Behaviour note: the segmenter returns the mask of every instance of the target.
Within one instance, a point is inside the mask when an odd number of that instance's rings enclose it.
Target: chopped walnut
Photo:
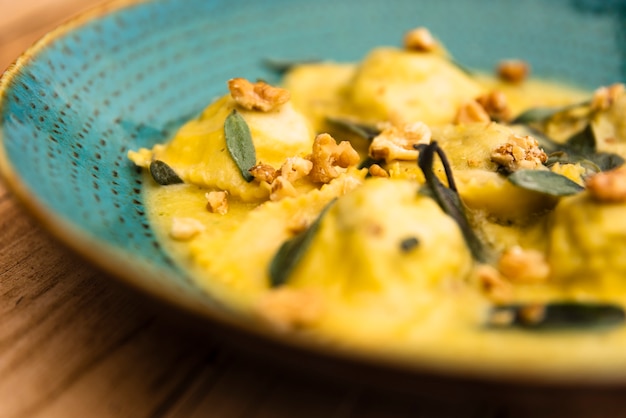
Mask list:
[[[390,174],[379,165],[378,164],[374,164],[370,166],[368,171],[371,176],[376,177],[388,178]]]
[[[517,84],[523,82],[528,76],[530,72],[530,67],[526,62],[521,60],[512,59],[510,60],[505,60],[500,62],[497,67],[497,73],[499,78],[504,81]]]
[[[283,287],[272,291],[265,295],[260,301],[257,307],[257,311],[261,317],[267,321],[279,331],[287,332],[308,326],[314,323],[319,319],[323,312],[323,305],[322,300],[318,294],[312,291],[293,289],[287,287]]]
[[[312,153],[308,158],[312,163],[312,168],[308,177],[315,183],[327,183],[341,174],[337,167],[347,168],[347,167],[358,164],[360,158],[357,152],[348,141],[343,141],[337,144],[333,137],[325,133],[317,135],[314,141]]]
[[[591,104],[591,108],[594,110],[605,110],[609,108],[620,96],[624,94],[625,88],[624,84],[617,83],[612,85],[608,86],[601,87],[594,91]]]
[[[537,283],[544,282],[548,279],[550,272],[550,267],[545,258],[544,254],[539,251],[530,249],[523,249],[517,245],[503,252],[498,262],[498,269],[502,275],[513,282],[526,283]]]
[[[503,92],[496,90],[478,97],[476,100],[483,108],[492,120],[507,122],[511,117],[511,111],[508,105],[507,98]]]
[[[297,191],[291,182],[282,176],[278,176],[271,184],[270,195],[269,197],[271,201],[277,201],[287,197],[293,197],[298,195]]]
[[[586,182],[587,190],[594,199],[600,202],[607,203],[619,203],[626,202],[626,165],[613,170],[598,173],[589,178]]]
[[[301,157],[291,157],[286,159],[285,163],[281,166],[280,173],[280,177],[281,176],[290,182],[293,183],[302,178],[308,175],[311,171],[313,167],[313,163],[311,161]]]
[[[395,160],[406,160],[408,161],[417,160],[418,152],[414,146],[418,144],[428,144],[431,139],[431,131],[429,127],[422,122],[416,122],[403,125],[401,128],[391,125],[387,125],[378,136],[375,137],[370,145],[369,152],[370,157],[376,160],[384,160],[388,162]]]
[[[287,231],[294,235],[304,231],[308,229],[310,222],[306,217],[300,215],[295,217],[288,220],[286,227]]]
[[[228,201],[227,197],[228,193],[225,191],[212,191],[205,194],[207,201],[207,209],[212,213],[217,213],[223,215],[228,212]]]
[[[438,45],[437,42],[428,29],[423,27],[419,27],[411,30],[406,33],[404,37],[404,46],[407,50],[411,50],[425,52],[430,52],[436,49]]]
[[[172,224],[169,233],[170,237],[176,240],[181,241],[187,241],[193,238],[197,235],[205,230],[204,226],[201,222],[196,219],[192,218],[180,217],[174,217],[172,220]]]
[[[278,171],[271,166],[266,164],[261,163],[249,169],[249,171],[256,181],[263,182],[272,183],[277,176],[279,175]]]
[[[532,304],[532,305],[521,307],[518,314],[521,322],[528,325],[540,323],[544,319],[545,315],[545,306],[540,304]]]
[[[548,157],[546,153],[540,148],[537,140],[530,136],[521,136],[513,134],[509,138],[508,142],[493,150],[491,154],[491,161],[499,165],[504,171],[509,173],[521,169],[536,169],[540,167],[547,161]]]
[[[465,102],[460,105],[454,120],[455,124],[487,123],[491,122],[491,117],[484,108],[478,101],[474,100],[470,100]]]
[[[253,83],[243,78],[235,78],[228,81],[228,85],[231,95],[237,104],[248,110],[258,110],[267,112],[275,109],[287,102],[290,98],[290,93],[284,89],[272,86],[264,82],[260,81]]]
[[[495,302],[502,303],[510,301],[513,295],[513,290],[511,284],[505,280],[499,272],[492,266],[486,264],[482,264],[475,267],[475,274],[483,290],[488,297]]]

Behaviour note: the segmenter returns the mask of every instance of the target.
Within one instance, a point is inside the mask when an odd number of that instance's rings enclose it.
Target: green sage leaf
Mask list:
[[[547,170],[519,170],[508,176],[508,180],[515,185],[522,188],[554,196],[563,196],[572,195],[578,193],[585,188],[564,176]]]
[[[307,229],[288,240],[283,243],[271,261],[269,267],[270,287],[278,287],[284,285],[288,280],[291,274],[306,252],[311,244],[324,216],[328,211],[336,199],[325,206],[316,219]]]
[[[524,124],[524,125],[544,122],[559,113],[568,111],[577,108],[590,105],[589,99],[582,102],[564,106],[556,107],[539,107],[528,109],[513,119],[510,123],[513,124]]]
[[[348,119],[344,118],[332,117],[327,117],[326,119],[329,123],[351,132],[365,139],[370,140],[374,139],[375,137],[379,135],[381,131],[377,128],[373,126],[361,123]]]
[[[312,58],[306,59],[293,59],[271,58],[265,58],[262,63],[268,68],[278,74],[283,74],[295,67],[299,65],[309,64],[318,62],[321,60]]]
[[[173,169],[169,165],[164,162],[160,160],[155,160],[150,163],[149,170],[153,179],[160,185],[166,185],[179,184],[184,182]]]
[[[489,315],[488,322],[490,328],[521,328],[529,330],[581,330],[599,328],[608,328],[623,325],[626,319],[626,315],[622,307],[614,304],[602,303],[554,302],[539,308],[538,314],[531,318],[523,311],[535,308],[531,305],[515,304],[494,307]]]
[[[224,126],[226,145],[229,152],[235,163],[239,169],[244,179],[249,182],[255,179],[249,171],[256,163],[256,153],[249,127],[245,120],[237,110],[233,110],[231,114],[226,118]]]
[[[432,197],[446,214],[453,218],[459,227],[470,250],[474,259],[480,262],[486,262],[488,257],[483,244],[473,230],[466,215],[464,206],[457,191],[450,165],[445,154],[435,140],[428,145],[422,144],[415,146],[419,152],[418,161],[418,165],[422,171],[425,177],[425,187],[429,190],[425,191],[420,191],[423,195],[427,195]],[[434,155],[438,155],[444,167],[448,183],[448,187],[444,186],[433,171]]]
[[[564,145],[564,148],[574,153],[585,155],[592,154],[596,152],[596,140],[594,131],[591,124],[587,124],[585,128],[580,131],[569,138]]]
[[[537,108],[532,108],[525,111],[513,119],[510,123],[513,124],[527,124],[539,122],[543,122],[563,110],[562,108],[546,107],[535,107]]]
[[[621,166],[626,162],[623,157],[617,154],[605,152],[597,152],[589,156],[588,155],[588,160],[595,164],[602,171],[606,171],[614,169]]]

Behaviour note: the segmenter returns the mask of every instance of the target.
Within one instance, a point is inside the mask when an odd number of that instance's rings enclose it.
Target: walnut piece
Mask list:
[[[625,88],[624,84],[618,83],[608,86],[601,87],[595,90],[592,97],[591,108],[594,110],[605,110],[612,106],[612,105],[620,96],[624,94]]]
[[[626,166],[623,166],[616,169],[595,174],[586,181],[586,187],[591,196],[597,201],[605,203],[619,203],[626,202]]]
[[[228,193],[225,191],[212,191],[205,194],[207,201],[207,208],[211,213],[215,213],[223,215],[227,213],[229,208],[227,199]]]
[[[308,326],[317,321],[323,312],[323,305],[321,297],[316,293],[312,291],[293,289],[286,287],[282,287],[266,294],[260,301],[257,307],[258,314],[278,330],[284,332],[291,331]]]
[[[379,165],[378,164],[374,164],[369,167],[368,171],[371,176],[376,177],[388,178],[390,174]]]
[[[373,139],[369,149],[369,153],[370,157],[376,160],[384,160],[387,162],[394,160],[401,160],[412,161],[417,160],[418,152],[414,146],[418,144],[426,144],[430,143],[431,137],[431,131],[429,127],[422,122],[408,123],[399,128],[393,125],[389,125],[385,126],[381,133]]]
[[[243,78],[235,78],[228,81],[228,85],[231,95],[237,104],[246,109],[251,110],[258,110],[267,112],[275,109],[287,102],[290,98],[290,93],[284,89],[272,86],[264,82],[260,81],[253,83]]]
[[[294,197],[298,195],[297,191],[291,182],[282,176],[278,176],[271,184],[270,193],[269,197],[271,201],[277,201],[287,197]]]
[[[519,311],[519,317],[522,322],[527,325],[536,324],[542,321],[545,317],[546,310],[544,305],[538,304],[534,304],[522,307]]]
[[[199,221],[197,219],[184,217],[174,217],[172,220],[172,224],[169,233],[170,237],[175,240],[182,241],[187,241],[193,238],[197,235],[205,230],[204,225]]]
[[[487,123],[491,122],[491,117],[480,103],[476,100],[470,100],[465,102],[460,105],[454,120],[455,124]]]
[[[486,264],[481,264],[475,267],[474,273],[487,297],[488,297],[493,301],[499,303],[505,303],[510,301],[513,296],[513,292],[512,285],[502,277],[502,275],[493,266]]]
[[[520,169],[536,169],[540,167],[547,161],[548,157],[546,153],[540,148],[537,140],[530,136],[521,136],[513,134],[509,137],[509,141],[495,149],[491,152],[491,161],[499,165],[505,172],[510,173]]]
[[[324,133],[319,135],[315,138],[311,155],[307,157],[312,163],[312,168],[309,174],[311,181],[315,183],[327,183],[341,174],[337,167],[346,168],[350,166],[358,164],[360,160],[358,153],[349,142],[345,141],[337,144],[334,138],[328,134]]]
[[[499,63],[497,67],[497,74],[500,79],[507,82],[517,84],[523,82],[528,76],[530,72],[530,68],[528,64],[524,61],[515,59],[509,60],[504,60]]]
[[[407,32],[404,37],[404,45],[405,49],[409,50],[425,52],[430,52],[434,50],[438,47],[438,43],[427,28],[422,27],[418,27]]]
[[[506,94],[498,90],[494,90],[489,93],[479,96],[476,100],[483,108],[492,120],[503,122],[510,120],[511,116],[511,111],[508,105]]]
[[[259,163],[261,164],[256,165],[249,170],[250,174],[253,176],[255,180],[259,182],[263,182],[272,183],[277,176],[279,175],[278,171],[271,166],[267,164]]]
[[[506,250],[501,256],[498,262],[498,269],[501,274],[513,282],[524,283],[539,283],[544,282],[548,279],[550,272],[550,268],[548,263],[545,258],[544,254],[539,251],[530,249],[523,249],[517,245]]]
[[[313,163],[311,161],[301,157],[288,157],[281,167],[279,175],[287,180],[292,183],[308,175],[311,171],[313,167]]]

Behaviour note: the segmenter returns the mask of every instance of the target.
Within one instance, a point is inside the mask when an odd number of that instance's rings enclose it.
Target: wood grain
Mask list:
[[[514,407],[496,398],[467,401],[430,399],[426,396],[404,395],[307,374],[243,355],[215,338],[200,336],[181,327],[160,312],[145,304],[142,297],[124,288],[61,246],[37,226],[0,182],[0,417],[255,417],[259,418],[304,417],[480,417],[488,418],[626,416],[626,407],[623,402],[549,405],[539,410],[532,404],[516,403]],[[48,30],[75,13],[97,3],[92,0],[0,0],[0,67],[5,68],[25,48]]]

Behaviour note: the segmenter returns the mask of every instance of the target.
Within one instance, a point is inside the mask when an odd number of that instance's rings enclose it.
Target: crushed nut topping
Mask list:
[[[296,216],[288,220],[286,227],[287,231],[292,234],[295,235],[304,231],[307,230],[310,225],[310,221],[304,216],[300,215],[301,216]]]
[[[431,131],[429,127],[422,122],[415,122],[413,123],[405,124],[401,127],[397,127],[393,125],[386,125],[380,134],[374,138],[370,146],[369,151],[370,157],[376,160],[384,160],[387,162],[394,160],[401,160],[412,161],[417,160],[418,152],[414,146],[418,144],[426,144],[430,143],[431,137]]]
[[[359,163],[360,159],[359,155],[349,142],[345,141],[337,144],[334,138],[327,133],[317,135],[314,141],[312,153],[308,158],[312,163],[312,168],[308,177],[315,183],[327,183],[341,174],[337,167],[346,168]]]
[[[483,264],[476,266],[474,273],[486,295],[494,302],[503,303],[508,302],[512,299],[513,293],[513,289],[511,284],[505,280],[502,276],[494,267],[487,264]]]
[[[317,293],[310,291],[293,289],[286,287],[282,287],[267,294],[261,299],[257,308],[260,316],[266,320],[278,330],[285,332],[294,330],[308,326],[317,321],[323,312],[323,305],[322,300]]]
[[[532,324],[536,324],[542,321],[545,317],[546,310],[544,305],[536,304],[521,307],[518,314],[521,322],[528,325]]]
[[[491,118],[485,109],[478,101],[474,100],[470,100],[465,102],[460,105],[454,120],[455,124],[487,123],[491,122]]]
[[[270,193],[269,197],[271,201],[277,201],[283,199],[287,197],[293,197],[298,195],[297,191],[291,182],[284,177],[278,176],[271,184]]]
[[[530,66],[526,62],[521,60],[512,59],[510,60],[505,60],[500,62],[497,67],[497,74],[500,79],[504,81],[517,84],[523,82],[528,76],[530,72]]]
[[[201,222],[196,219],[192,218],[180,217],[173,217],[172,220],[172,224],[169,233],[170,237],[176,240],[181,241],[187,241],[193,238],[197,235],[205,230],[204,226]]]
[[[612,106],[612,105],[620,96],[624,94],[625,90],[624,84],[618,83],[608,86],[601,87],[595,90],[593,94],[591,105],[592,110],[605,110]]]
[[[476,100],[483,108],[493,121],[494,120],[500,122],[505,122],[511,119],[511,111],[508,105],[506,94],[498,90],[494,90],[489,93],[479,96]]]
[[[406,33],[404,37],[404,46],[407,50],[411,50],[425,52],[429,52],[435,50],[438,46],[437,42],[428,29],[423,27],[419,27],[411,30]]]
[[[550,273],[550,267],[543,253],[539,251],[531,249],[523,249],[518,246],[514,246],[503,252],[498,262],[498,269],[501,274],[513,282],[526,283],[537,283],[546,281]]]
[[[231,95],[238,105],[249,110],[259,110],[265,112],[273,110],[290,100],[290,93],[284,89],[272,86],[264,82],[260,81],[253,83],[243,78],[235,78],[228,81],[228,85]]]
[[[537,140],[530,136],[511,135],[508,142],[493,150],[491,154],[491,161],[499,165],[505,172],[510,173],[520,169],[536,169],[540,167],[547,161],[548,157],[546,153],[540,148]]]
[[[626,202],[626,165],[613,170],[598,173],[590,177],[586,182],[587,190],[594,199],[600,202],[609,203],[617,203]]]
[[[371,176],[376,177],[388,178],[390,174],[379,165],[378,164],[374,164],[369,167],[368,171]]]
[[[286,159],[285,163],[283,163],[279,172],[279,175],[287,180],[292,183],[308,175],[311,171],[313,167],[313,163],[311,161],[301,157],[291,157]]]
[[[205,194],[207,201],[207,209],[212,213],[217,213],[223,215],[228,212],[228,198],[227,200],[228,193],[225,191],[212,191]]]
[[[260,163],[249,170],[250,174],[254,177],[255,181],[262,182],[272,183],[277,176],[279,175],[278,171],[271,166],[266,164]]]

